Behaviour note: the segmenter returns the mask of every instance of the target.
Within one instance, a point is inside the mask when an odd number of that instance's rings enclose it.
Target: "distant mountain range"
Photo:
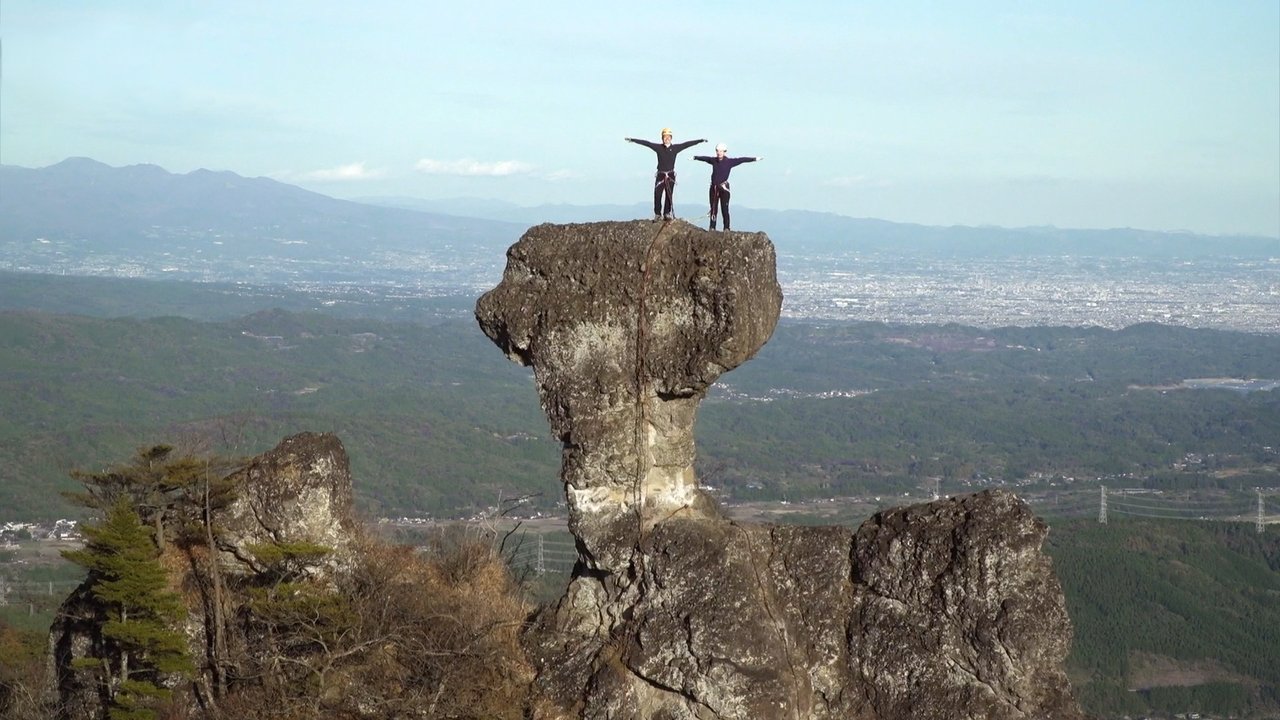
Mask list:
[[[734,228],[766,232],[780,249],[798,252],[863,252],[960,257],[1063,255],[1107,257],[1205,257],[1280,258],[1280,238],[1235,235],[1223,236],[1178,232],[1162,232],[1128,228],[1108,229],[1067,229],[1048,226],[1016,228],[989,226],[930,226],[801,210],[772,210],[744,207],[733,207]],[[399,197],[363,197],[358,201],[390,207],[491,219],[528,225],[544,222],[564,223],[649,218],[650,208],[646,203],[582,206],[559,204],[528,207],[500,201],[472,198],[433,200]],[[697,224],[705,222],[705,205],[677,205],[677,214]]]
[[[200,170],[176,175],[154,165],[114,167],[86,158],[72,158],[40,170],[0,165],[0,258],[34,251],[30,243],[62,244],[57,252],[93,251],[118,257],[138,253],[160,253],[176,257],[192,253],[241,259],[269,248],[262,260],[306,261],[364,257],[372,252],[458,251],[464,256],[479,252],[499,254],[529,226],[544,222],[577,222],[646,218],[649,210],[643,203],[628,205],[522,207],[501,201],[468,199],[363,198],[360,202],[340,200],[265,178],[245,178],[234,173]],[[734,209],[734,227],[767,232],[781,251],[801,253],[883,253],[953,257],[1057,255],[1183,257],[1280,257],[1280,239],[1254,236],[1212,236],[1127,229],[1089,230],[1046,227],[1018,228],[916,225],[798,210],[777,211],[742,207]],[[697,224],[704,209],[701,204],[679,206],[679,212]],[[13,269],[25,269],[21,261],[8,265]]]
[[[374,243],[381,248],[419,249],[433,243],[477,242],[505,247],[524,229],[504,222],[385,207],[336,199],[266,178],[246,178],[231,172],[202,170],[176,175],[154,165],[114,167],[86,158],[72,158],[39,170],[0,165],[0,241],[28,241],[40,238],[66,240],[85,238],[126,248],[151,249],[157,236],[195,234],[218,238],[223,242],[269,242],[313,245],[331,251],[359,252]]]

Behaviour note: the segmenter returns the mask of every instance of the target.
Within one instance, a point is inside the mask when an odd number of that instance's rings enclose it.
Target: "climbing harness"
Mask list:
[[[708,215],[712,220],[716,219],[718,210],[721,192],[730,193],[729,181],[726,180],[720,183],[712,185],[710,208]]]

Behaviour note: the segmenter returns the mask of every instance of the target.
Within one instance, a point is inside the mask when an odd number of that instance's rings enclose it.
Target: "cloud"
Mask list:
[[[415,166],[418,171],[426,174],[476,176],[505,176],[529,173],[535,168],[531,165],[517,160],[504,160],[492,162],[483,162],[470,159],[448,160],[438,160],[425,158],[418,161]]]
[[[367,169],[364,162],[358,162],[327,169],[323,169],[299,174],[297,180],[322,182],[333,181],[353,181],[377,179],[385,175],[385,171]]]

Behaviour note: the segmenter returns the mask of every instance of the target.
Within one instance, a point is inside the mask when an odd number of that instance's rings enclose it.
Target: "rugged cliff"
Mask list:
[[[857,530],[744,525],[727,520],[696,484],[693,427],[698,404],[716,377],[750,359],[770,337],[782,306],[772,243],[761,233],[711,233],[684,223],[615,222],[533,227],[511,248],[502,283],[479,300],[475,313],[482,329],[511,359],[533,367],[543,408],[563,447],[562,478],[581,558],[564,598],[538,618],[525,640],[538,671],[532,715],[537,718],[686,718],[695,720],[782,718],[1060,718],[1081,718],[1062,668],[1072,635],[1060,588],[1041,546],[1047,529],[1015,496],[997,491],[881,513]]]

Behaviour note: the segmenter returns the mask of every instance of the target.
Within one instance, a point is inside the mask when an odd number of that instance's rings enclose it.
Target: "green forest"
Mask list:
[[[1078,698],[1086,709],[1113,717],[1150,713],[1211,713],[1221,717],[1274,717],[1280,710],[1280,544],[1280,532],[1258,533],[1251,525],[1236,523],[1128,520],[1104,525],[1089,520],[1061,520],[1054,523],[1046,546],[1063,586],[1075,636],[1068,666]]]
[[[784,323],[756,359],[722,377],[701,407],[696,428],[701,478],[731,500],[797,499],[901,490],[935,476],[960,489],[1051,476],[1091,478],[1133,474],[1137,483],[1242,489],[1279,483],[1280,393],[1178,389],[1183,378],[1280,378],[1280,337],[1150,326],[1113,331],[1090,328],[1011,328],[988,330],[956,326],[819,325]],[[262,452],[287,435],[306,430],[335,432],[348,448],[361,507],[372,516],[466,516],[504,496],[535,494],[543,510],[557,504],[559,452],[538,406],[531,373],[506,360],[468,320],[409,323],[272,309],[221,322],[175,317],[103,318],[24,311],[0,312],[0,406],[13,409],[0,416],[0,502],[7,519],[41,519],[74,513],[54,491],[71,488],[70,470],[98,467],[151,442],[242,456]],[[1172,473],[1173,464],[1190,452],[1213,457],[1200,474]]]

